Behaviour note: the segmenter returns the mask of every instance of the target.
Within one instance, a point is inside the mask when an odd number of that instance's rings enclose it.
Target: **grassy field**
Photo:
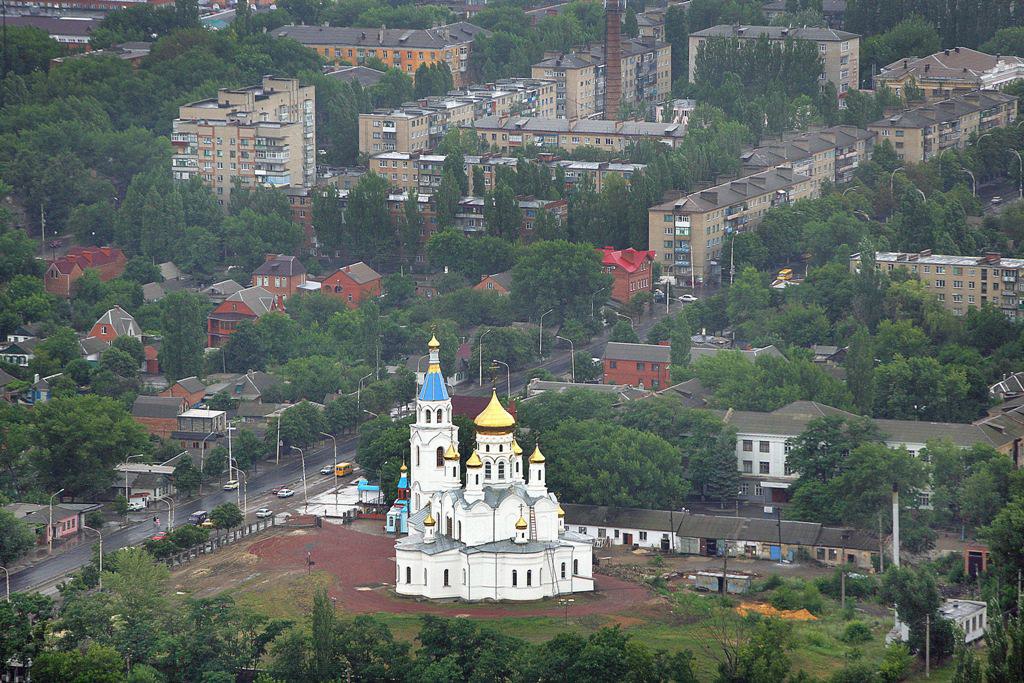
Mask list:
[[[618,625],[650,648],[677,651],[685,649],[693,651],[701,681],[713,678],[718,659],[718,643],[724,638],[743,638],[745,621],[728,604],[724,605],[717,597],[694,592],[686,588],[676,587],[665,590],[662,597],[640,604],[627,615],[605,615],[574,618],[570,610],[568,619],[549,617],[508,617],[498,620],[481,618],[480,623],[490,625],[503,633],[533,642],[544,642],[559,633],[572,630],[586,635],[604,626]],[[854,619],[870,626],[872,637],[870,641],[850,646],[841,637],[847,625],[837,603],[826,598],[818,620],[812,621],[792,621],[792,648],[789,653],[794,669],[803,670],[820,681],[841,668],[854,656],[874,665],[881,661],[885,650],[884,637],[891,624],[888,617],[874,616],[865,611],[855,611]],[[231,591],[237,602],[269,617],[293,619],[301,623],[309,612],[316,588],[329,586],[334,578],[325,572],[314,572],[310,575],[293,575],[271,585],[247,586],[244,582]],[[388,625],[397,638],[412,642],[419,629],[419,617],[414,615],[382,613],[375,616]],[[952,666],[932,670],[930,683],[950,680]],[[472,610],[465,605],[453,605],[453,615],[471,615]],[[923,672],[915,673],[907,680],[925,681]],[[767,596],[753,595],[744,598],[754,600]]]

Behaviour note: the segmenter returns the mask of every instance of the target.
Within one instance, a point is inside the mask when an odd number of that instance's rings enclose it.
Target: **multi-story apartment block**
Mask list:
[[[185,180],[198,175],[214,192],[219,203],[226,207],[230,199],[230,191],[237,180],[245,188],[259,184],[277,188],[311,186],[315,178],[315,90],[313,86],[300,86],[298,80],[264,76],[261,84],[238,89],[221,89],[215,97],[180,106],[179,117],[173,122],[172,143],[176,151],[171,159],[174,179]]]
[[[971,135],[995,128],[1008,126],[1018,118],[1018,98],[998,91],[975,91],[945,100],[920,106],[868,125],[867,129],[877,136],[876,142],[888,141],[892,143],[899,158],[916,164],[932,158],[950,148],[964,149]]]
[[[780,43],[790,40],[807,40],[817,44],[823,65],[822,82],[830,82],[835,85],[838,96],[841,100],[847,91],[858,89],[860,35],[828,28],[805,27],[791,28],[780,26],[747,26],[717,25],[689,35],[689,80],[694,81],[697,58],[700,46],[709,39],[756,40],[766,36],[770,42]]]
[[[800,174],[809,176],[820,191],[822,183],[826,181],[836,184],[849,182],[858,166],[870,157],[874,142],[874,134],[853,126],[836,126],[820,130],[797,134],[788,134],[779,139],[764,140],[760,146],[745,150],[741,156],[743,173],[751,174],[774,168],[787,167]]]
[[[558,84],[558,108],[557,117],[571,119],[586,118],[604,111],[605,74],[606,62],[604,44],[592,44],[570,54],[548,53],[544,60],[532,66],[532,75],[536,78],[554,79]],[[621,73],[622,102],[628,105],[644,103],[656,104],[668,99],[671,88],[671,46],[652,37],[622,40]]]
[[[1000,309],[1010,319],[1024,319],[1024,259],[1002,258],[998,253],[987,253],[982,256],[933,255],[929,249],[918,253],[888,252],[875,252],[876,270],[889,273],[899,268],[916,275],[927,290],[933,294],[941,305],[956,315],[964,315],[970,308],[979,308],[986,302]],[[859,272],[861,265],[861,254],[857,253],[850,256],[851,271]]]
[[[692,287],[719,280],[723,272],[722,258],[728,259],[730,235],[753,229],[769,209],[818,195],[817,186],[808,176],[799,174],[788,168],[778,168],[714,186],[649,208],[649,248],[655,252],[665,275],[674,277],[677,285]]]
[[[517,115],[554,117],[556,110],[555,82],[532,79],[506,79],[493,83],[474,86],[462,91],[453,91],[443,96],[431,96],[394,110],[379,109],[360,116],[360,152],[368,154],[387,152],[411,153],[432,150],[452,127],[471,125],[479,117]]]
[[[376,57],[390,68],[396,68],[413,77],[420,64],[446,63],[451,70],[455,86],[460,87],[468,83],[467,70],[474,39],[478,34],[489,35],[488,31],[465,21],[430,29],[388,29],[382,25],[379,29],[350,27],[310,26],[289,25],[271,31],[273,36],[290,38],[314,50],[328,62],[361,65],[369,58]]]
[[[664,143],[671,147],[677,147],[685,136],[685,127],[679,124],[668,124],[641,122],[582,119],[573,121],[560,119],[486,117],[476,121],[473,128],[480,137],[481,142],[503,151],[531,146],[546,148],[560,148],[570,152],[581,146],[591,146],[605,151],[622,152],[631,143],[646,139]]]
[[[633,177],[646,169],[646,165],[626,162],[596,162],[561,160],[547,162],[554,174],[555,168],[561,168],[564,175],[565,188],[569,189],[584,178],[589,178],[593,184],[596,192],[603,190],[607,177],[616,176],[624,180],[628,186]]]
[[[556,111],[553,118],[577,119],[589,117],[597,113],[596,92],[596,65],[573,54],[552,53],[546,56],[544,60],[532,66],[532,77],[556,81]]]
[[[959,94],[979,90],[1001,89],[1010,83],[1024,77],[1024,58],[1014,56],[990,55],[963,46],[944,50],[925,57],[900,59],[884,67],[873,78],[873,88],[887,87],[900,96],[911,83],[922,91],[928,101],[943,100]]]

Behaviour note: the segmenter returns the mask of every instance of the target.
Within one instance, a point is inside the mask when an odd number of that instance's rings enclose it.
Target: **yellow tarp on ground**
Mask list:
[[[794,610],[779,610],[768,604],[762,603],[748,603],[744,602],[735,608],[738,613],[742,616],[746,616],[749,612],[755,612],[765,616],[779,618],[787,620],[807,621],[818,619],[806,609]]]

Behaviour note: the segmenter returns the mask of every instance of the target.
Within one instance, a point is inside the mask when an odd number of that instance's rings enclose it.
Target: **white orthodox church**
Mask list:
[[[586,537],[564,529],[564,513],[555,495],[547,491],[545,480],[545,458],[538,447],[528,459],[528,478],[524,467],[523,452],[514,438],[515,420],[493,393],[488,407],[476,417],[476,446],[466,465],[465,485],[461,479],[457,429],[452,422],[452,407],[439,362],[439,342],[433,337],[429,343],[429,366],[416,400],[417,418],[410,428],[410,488],[408,536],[396,542],[396,589],[399,594],[432,598],[460,598],[468,601],[491,600],[532,600],[563,594],[593,590],[591,542]]]

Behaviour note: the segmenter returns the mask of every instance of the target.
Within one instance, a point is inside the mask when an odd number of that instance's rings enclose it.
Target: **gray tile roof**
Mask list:
[[[633,121],[618,121],[599,119],[585,119],[572,121],[554,118],[485,116],[476,120],[473,126],[477,129],[499,129],[515,133],[521,131],[548,134],[564,134],[573,133],[611,135],[622,135],[681,138],[685,136],[685,128],[682,124],[670,123],[657,123]]]
[[[16,378],[1,369],[0,370],[0,388],[6,387],[7,385],[16,380]]]
[[[345,273],[354,281],[358,284],[364,284],[381,278],[381,275],[365,263],[361,261],[343,267],[338,270]]]
[[[226,301],[241,301],[247,306],[259,317],[271,311],[276,299],[275,295],[261,287],[249,287],[251,288],[242,289],[227,297]]]
[[[206,390],[206,385],[195,376],[183,378],[178,380],[176,384],[180,386],[186,391],[190,393],[193,393]]]
[[[762,36],[766,36],[771,40],[783,40],[790,38],[797,40],[808,40],[818,42],[826,42],[845,41],[861,37],[857,34],[828,28],[810,27],[759,26],[739,25],[718,25],[697,32],[691,33],[691,37],[707,37],[756,39]]]
[[[572,53],[568,53],[546,58],[533,65],[534,67],[547,68],[568,68],[573,69],[593,66],[591,62],[582,59]]]
[[[562,504],[567,525],[581,525],[671,532],[685,513],[645,509],[573,504]]]
[[[931,126],[937,123],[955,120],[967,114],[988,109],[1017,100],[1017,97],[997,91],[977,91],[920,106],[868,124],[869,128],[873,127],[918,128]]]
[[[773,344],[765,347],[750,349],[731,349],[716,347],[701,347],[695,346],[691,348],[690,354],[691,364],[702,358],[707,357],[715,356],[721,353],[738,353],[752,362],[759,356],[766,356],[784,358],[784,355]]]
[[[365,87],[374,85],[378,83],[385,74],[378,70],[363,66],[349,66],[333,71],[328,72],[324,75],[340,80],[348,82],[354,81]]]
[[[133,317],[129,313],[119,306],[115,306],[108,310],[97,320],[95,324],[106,324],[111,326],[118,336],[141,336],[141,330]]]
[[[645,344],[616,342],[607,342],[603,358],[611,360],[640,361],[663,363],[669,363],[671,359],[671,347],[664,345]]]
[[[182,411],[183,399],[178,397],[138,396],[134,401],[131,412],[133,417],[156,418],[176,418]]]
[[[652,207],[653,210],[674,211],[684,213],[697,212],[701,213],[742,203],[751,198],[771,192],[782,191],[795,185],[809,180],[808,176],[796,173],[792,169],[776,168],[695,192],[681,198]]]
[[[268,275],[291,276],[304,274],[306,271],[300,260],[296,256],[279,254],[273,257],[269,257],[253,271],[253,274]]]
[[[213,284],[201,291],[202,294],[208,296],[216,296],[227,297],[245,288],[233,279],[228,279]]]
[[[900,79],[908,75],[926,76],[930,79],[969,80],[973,79],[979,82],[983,74],[995,70],[1000,62],[1017,65],[1024,63],[1024,59],[1015,56],[1001,55],[992,55],[964,47],[955,47],[923,57],[910,57],[897,60],[883,67],[874,78],[881,80]]]
[[[271,31],[275,37],[287,37],[305,45],[346,45],[372,47],[442,49],[473,41],[477,34],[489,35],[490,31],[466,22],[457,22],[443,27],[428,29],[384,29],[349,27],[311,26],[288,25]]]

